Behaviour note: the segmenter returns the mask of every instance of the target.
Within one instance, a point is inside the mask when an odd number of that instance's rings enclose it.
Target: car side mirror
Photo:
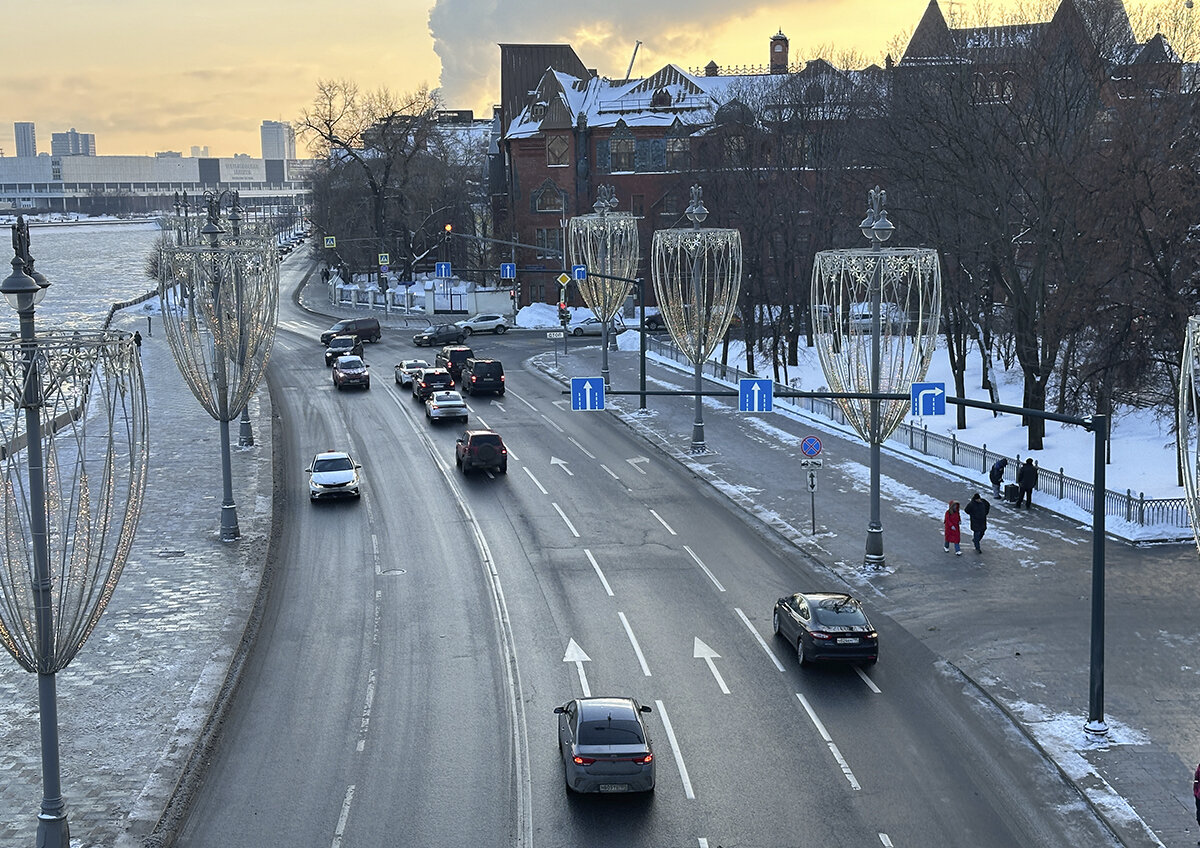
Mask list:
[[[640,711],[644,713],[652,713],[652,708],[647,705],[639,705]]]
[[[553,709],[555,714],[565,714],[566,710],[565,706],[557,706]]]

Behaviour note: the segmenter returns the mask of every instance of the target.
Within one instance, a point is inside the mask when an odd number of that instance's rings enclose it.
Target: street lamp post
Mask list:
[[[894,227],[888,219],[883,204],[886,200],[886,193],[877,188],[869,193],[870,202],[866,216],[860,224],[860,231],[870,241],[876,257],[870,287],[871,319],[871,358],[870,391],[875,394],[880,393],[882,296],[882,245],[893,235]],[[881,518],[880,489],[880,456],[882,439],[880,435],[880,400],[876,398],[870,401],[870,515],[865,550],[864,564],[870,567],[883,568],[885,564]]]

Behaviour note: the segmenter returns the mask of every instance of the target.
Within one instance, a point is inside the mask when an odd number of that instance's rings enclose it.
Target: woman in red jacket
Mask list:
[[[959,501],[951,500],[944,517],[944,550],[948,552],[952,543],[956,554],[961,556],[960,541],[960,528],[961,518]]]

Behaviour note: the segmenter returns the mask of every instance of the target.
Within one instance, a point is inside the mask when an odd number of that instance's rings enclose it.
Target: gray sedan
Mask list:
[[[425,402],[425,410],[426,418],[432,423],[447,419],[460,421],[465,424],[468,420],[468,409],[460,393],[456,391],[435,391]]]
[[[654,791],[655,786],[655,766],[651,743],[642,716],[652,709],[626,697],[593,697],[573,700],[554,709],[559,718],[559,748],[564,764],[567,791],[608,793]]]

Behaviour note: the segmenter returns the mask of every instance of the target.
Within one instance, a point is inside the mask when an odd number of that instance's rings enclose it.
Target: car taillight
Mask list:
[[[477,377],[473,374],[471,378],[471,382],[474,383],[477,381]]]
[[[828,640],[832,638],[830,634],[818,631],[814,631],[810,633],[811,638],[821,640]]]
[[[500,379],[501,383],[505,382],[505,377],[503,374]]]
[[[633,757],[632,761],[637,764],[647,764],[651,763],[653,759],[653,755],[651,753],[647,753],[646,755],[638,757]]]
[[[586,757],[574,756],[573,758],[573,762],[578,765],[582,765],[589,766],[595,763],[595,759]]]

